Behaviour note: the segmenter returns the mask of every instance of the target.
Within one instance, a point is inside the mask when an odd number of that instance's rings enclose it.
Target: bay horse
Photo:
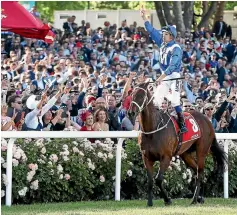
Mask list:
[[[144,83],[134,87],[131,103],[128,113],[130,119],[133,123],[135,119],[139,114],[139,120],[141,129],[141,133],[138,139],[142,156],[147,173],[148,179],[148,199],[147,206],[152,206],[153,168],[155,161],[160,161],[159,171],[155,178],[161,192],[160,193],[164,200],[165,205],[170,205],[172,202],[163,185],[163,180],[164,174],[169,166],[173,155],[179,155],[185,163],[187,167],[190,167],[194,172],[197,178],[195,186],[195,190],[192,201],[192,204],[200,203],[204,203],[204,198],[199,196],[201,183],[203,179],[205,159],[209,152],[212,153],[215,166],[215,172],[221,174],[225,171],[225,167],[227,163],[227,158],[225,153],[218,143],[215,136],[215,132],[209,119],[204,115],[196,111],[191,111],[189,112],[194,118],[199,126],[201,134],[200,138],[183,143],[178,151],[176,151],[178,144],[177,134],[174,127],[169,114],[156,108],[153,103],[153,98],[147,88],[149,83]],[[196,152],[196,156],[192,155]]]

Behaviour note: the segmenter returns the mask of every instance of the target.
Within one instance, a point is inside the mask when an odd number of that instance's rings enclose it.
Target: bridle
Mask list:
[[[137,89],[143,90],[145,93],[145,98],[141,106],[136,102],[132,100],[130,106],[129,110],[132,106],[132,104],[135,104],[138,108],[139,109],[138,114],[142,112],[150,103],[153,99],[154,97],[154,93],[151,97],[149,101],[148,94],[148,89],[146,89],[142,88],[138,86],[134,88],[134,92]],[[161,115],[161,120],[159,124],[158,122],[157,128],[156,130],[149,132],[141,131],[141,133],[146,134],[152,134],[165,128],[167,128],[168,124],[171,119],[170,115],[166,113],[169,117],[169,119],[166,124],[161,127],[159,127],[161,123],[164,124],[163,121],[164,121]],[[145,102],[148,101],[147,103]]]
[[[131,103],[130,107],[133,105],[131,104],[135,104],[138,108],[139,109],[138,113],[141,113],[150,103],[152,101],[154,97],[154,95],[151,96],[150,101],[148,98],[148,89],[145,90],[145,89],[138,86],[134,88],[134,91],[137,89],[143,90],[145,93],[145,98],[141,106],[136,102],[132,100]],[[145,103],[148,99],[148,101],[145,105]]]

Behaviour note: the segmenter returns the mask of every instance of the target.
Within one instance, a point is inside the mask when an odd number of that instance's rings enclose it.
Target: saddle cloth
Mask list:
[[[188,142],[188,141],[197,139],[201,137],[201,133],[200,128],[198,124],[192,115],[189,113],[184,112],[184,116],[185,124],[188,130],[188,132],[184,133],[183,132],[182,143]],[[179,140],[179,126],[177,122],[177,119],[173,116],[172,115],[171,119],[175,128],[177,136],[178,142]]]

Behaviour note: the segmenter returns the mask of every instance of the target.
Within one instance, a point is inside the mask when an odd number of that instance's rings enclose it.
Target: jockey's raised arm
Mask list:
[[[147,31],[150,35],[153,41],[154,39],[155,43],[159,46],[157,47],[161,47],[161,45],[163,42],[162,35],[162,31],[160,30],[158,30],[154,28],[153,27],[150,23],[146,16],[146,13],[142,6],[140,12],[142,19],[143,17],[145,27]]]
[[[154,40],[155,42],[158,46],[160,48],[162,43],[163,43],[162,35],[162,31],[160,30],[155,29],[150,23],[149,21],[145,21],[145,24],[144,22],[146,30],[148,31],[153,41]]]

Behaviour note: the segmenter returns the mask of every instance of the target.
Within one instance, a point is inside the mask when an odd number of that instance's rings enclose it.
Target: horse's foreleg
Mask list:
[[[163,185],[164,174],[167,169],[168,168],[170,164],[170,160],[172,160],[168,157],[166,157],[160,161],[160,168],[158,173],[156,177],[157,183],[160,189],[161,193],[161,197],[163,197],[165,204],[168,205],[172,204],[171,198],[168,197],[168,194],[165,189]]]
[[[147,171],[148,181],[148,199],[147,206],[153,206],[152,197],[153,180],[153,168],[154,162],[150,161],[143,155],[143,159],[145,167]]]

